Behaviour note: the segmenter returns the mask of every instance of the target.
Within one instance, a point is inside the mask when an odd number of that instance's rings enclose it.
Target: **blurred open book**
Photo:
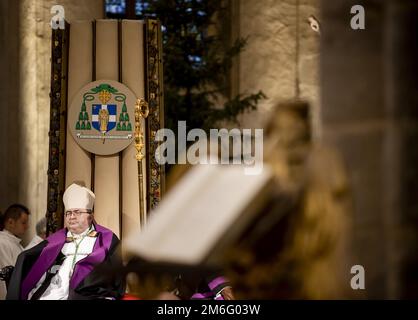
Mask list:
[[[126,239],[125,248],[132,254],[152,262],[165,262],[186,265],[197,265],[207,263],[218,263],[222,253],[240,237],[249,224],[257,215],[274,187],[272,179],[273,175],[268,166],[264,166],[263,171],[258,175],[245,175],[244,167],[239,165],[195,165],[187,173],[166,196],[156,209],[152,212],[147,224],[144,229]]]

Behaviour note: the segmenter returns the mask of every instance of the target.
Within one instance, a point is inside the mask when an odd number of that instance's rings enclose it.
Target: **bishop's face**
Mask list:
[[[74,208],[72,209],[67,209],[65,213],[65,221],[67,229],[74,234],[80,234],[90,227],[92,223],[93,219],[93,214],[91,210],[80,208]]]

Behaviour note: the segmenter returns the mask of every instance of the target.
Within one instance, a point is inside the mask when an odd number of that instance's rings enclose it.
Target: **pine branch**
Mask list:
[[[158,18],[164,27],[163,38],[164,86],[164,94],[166,109],[166,125],[175,132],[177,131],[177,121],[186,120],[188,128],[201,128],[205,129],[214,128],[223,120],[237,123],[237,116],[241,113],[256,109],[259,102],[267,97],[260,91],[257,93],[244,95],[240,94],[231,99],[228,98],[229,76],[233,61],[245,48],[248,38],[238,38],[230,45],[226,45],[227,41],[224,30],[219,30],[222,26],[221,21],[227,22],[229,18],[223,0],[151,0],[142,2],[148,5],[144,15]],[[222,105],[218,102],[228,100]]]

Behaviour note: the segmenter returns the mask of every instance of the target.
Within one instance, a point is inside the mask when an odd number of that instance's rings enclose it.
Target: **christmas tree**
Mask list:
[[[230,71],[233,60],[245,47],[246,39],[240,38],[234,40],[232,44],[228,34],[223,27],[228,24],[229,17],[227,7],[228,1],[216,0],[205,1],[201,0],[155,0],[137,2],[137,9],[141,14],[140,18],[149,17],[157,18],[161,21],[163,28],[164,93],[165,105],[165,126],[177,133],[177,122],[182,120],[187,122],[187,129],[200,128],[207,130],[220,126],[222,121],[237,122],[237,116],[246,111],[256,109],[258,102],[267,97],[260,91],[256,93],[231,95],[230,80]]]

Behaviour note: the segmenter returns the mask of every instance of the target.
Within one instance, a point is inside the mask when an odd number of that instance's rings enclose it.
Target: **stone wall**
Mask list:
[[[350,29],[350,8],[359,2],[354,0],[329,1],[322,0],[321,4],[323,31],[321,38],[321,94],[322,98],[321,115],[324,141],[335,145],[343,155],[349,171],[354,202],[353,225],[351,232],[352,244],[356,258],[355,262],[364,266],[366,273],[366,294],[368,298],[385,298],[416,297],[418,288],[416,272],[417,222],[417,153],[412,141],[417,139],[418,115],[417,72],[417,59],[418,5],[416,1],[362,1],[366,15],[366,30],[354,30]]]
[[[311,103],[314,134],[315,138],[320,136],[319,113],[319,76],[318,72],[319,60],[319,34],[311,29],[308,19],[312,15],[319,18],[319,4],[317,0],[284,0],[280,1],[270,0],[261,1],[251,0],[245,0],[235,5],[235,10],[239,10],[239,33],[241,37],[248,38],[248,44],[240,55],[239,62],[239,91],[251,93],[261,90],[267,95],[268,99],[259,104],[258,110],[242,117],[242,128],[260,128],[268,117],[271,110],[278,102],[296,98],[304,99]]]

